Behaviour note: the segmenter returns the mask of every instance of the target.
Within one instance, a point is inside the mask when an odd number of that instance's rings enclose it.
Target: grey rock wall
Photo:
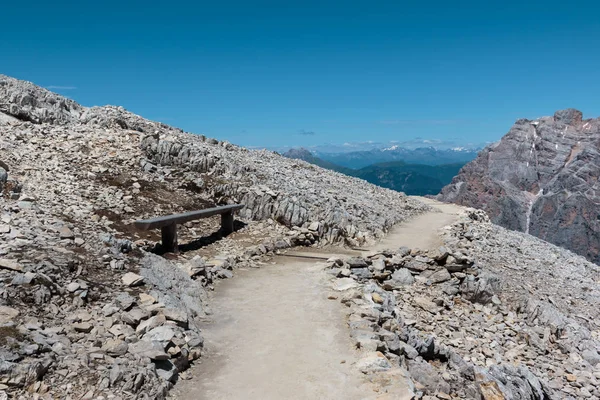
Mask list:
[[[580,254],[596,263],[600,262],[600,199],[599,195],[600,161],[600,119],[583,120],[581,112],[573,109],[556,111],[554,116],[532,120],[520,119],[499,142],[484,149],[475,160],[465,166],[447,187],[436,197],[440,200],[483,209],[489,214],[493,222],[510,229],[526,232]]]

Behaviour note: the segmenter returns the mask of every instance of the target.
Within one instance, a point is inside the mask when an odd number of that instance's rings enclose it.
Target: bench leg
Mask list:
[[[176,223],[171,225],[167,226],[161,228],[162,242],[163,247],[166,252],[178,253],[177,234],[177,227]]]
[[[232,233],[234,230],[234,216],[232,211],[220,215],[222,216],[221,217],[221,229],[223,234],[226,235]]]

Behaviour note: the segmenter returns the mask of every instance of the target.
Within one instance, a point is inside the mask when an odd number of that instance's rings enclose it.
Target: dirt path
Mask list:
[[[381,397],[354,366],[362,355],[352,347],[346,322],[345,307],[340,302],[326,299],[331,292],[328,286],[329,277],[315,260],[279,256],[275,263],[256,270],[239,270],[234,279],[222,282],[216,291],[213,302],[214,321],[205,327],[207,357],[200,358],[201,364],[193,369],[191,379],[178,382],[172,396],[177,399],[264,399],[341,399],[350,400],[388,398],[409,398],[406,384],[400,378],[395,385],[393,397]],[[385,240],[365,251],[404,246],[424,248],[438,244],[437,230],[454,219],[459,208],[442,206],[444,212],[430,212],[394,229]]]
[[[426,249],[436,247],[442,245],[438,232],[440,229],[452,223],[463,208],[457,205],[441,203],[437,201],[421,197],[415,197],[420,201],[434,207],[434,211],[423,214],[411,220],[406,223],[395,226],[383,239],[376,244],[365,249],[363,253],[387,249],[393,249],[403,246],[414,248]]]
[[[238,272],[235,278],[220,285],[214,299],[215,322],[205,329],[208,356],[193,372],[193,380],[181,382],[176,386],[177,399],[366,399],[362,378],[352,365],[356,358],[346,327],[344,308],[338,301],[328,300],[327,277],[321,268],[314,261],[280,257],[275,264],[256,270]]]

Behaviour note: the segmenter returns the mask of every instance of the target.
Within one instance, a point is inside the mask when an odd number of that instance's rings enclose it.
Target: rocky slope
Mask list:
[[[600,328],[598,307],[600,268],[573,253],[525,234],[508,230],[490,223],[483,211],[471,209],[465,211],[461,219],[443,232],[445,246],[438,249],[394,249],[378,252],[366,258],[332,259],[327,262],[331,273],[338,278],[333,286],[342,292],[341,299],[350,309],[350,329],[356,346],[373,353],[361,366],[365,374],[384,373],[396,366],[406,368],[413,381],[417,398],[506,400],[525,399],[600,399]]]
[[[598,194],[600,173],[600,118],[583,120],[581,112],[571,109],[555,112],[554,117],[545,117],[534,120],[519,119],[501,141],[484,149],[475,160],[465,166],[447,187],[436,197],[440,200],[483,209],[490,215],[492,221],[507,228],[526,232],[582,255],[596,263],[600,263],[600,220],[599,211],[600,198]]]
[[[363,244],[380,236],[392,225],[428,208],[424,205],[392,191],[266,151],[255,152],[147,120],[114,106],[88,108],[27,82],[0,75],[0,397],[31,398],[163,398],[174,382],[185,377],[185,369],[202,354],[202,319],[210,312],[205,299],[215,280],[230,277],[235,266],[256,265],[273,252],[290,246],[331,243]],[[215,205],[238,201],[247,205],[238,217],[236,232],[224,239],[218,232],[218,217],[185,224],[178,229],[183,252],[178,256],[155,256],[157,232],[138,232],[130,225],[134,220]]]

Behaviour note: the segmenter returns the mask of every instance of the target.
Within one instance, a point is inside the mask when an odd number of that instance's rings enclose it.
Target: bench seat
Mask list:
[[[161,229],[162,237],[162,244],[165,251],[172,252],[177,252],[177,224],[182,224],[194,220],[210,217],[216,215],[221,215],[221,230],[225,235],[234,231],[234,212],[241,209],[245,206],[241,204],[234,204],[230,205],[222,206],[166,216],[163,216],[145,220],[139,220],[134,223],[135,227],[141,230]]]

